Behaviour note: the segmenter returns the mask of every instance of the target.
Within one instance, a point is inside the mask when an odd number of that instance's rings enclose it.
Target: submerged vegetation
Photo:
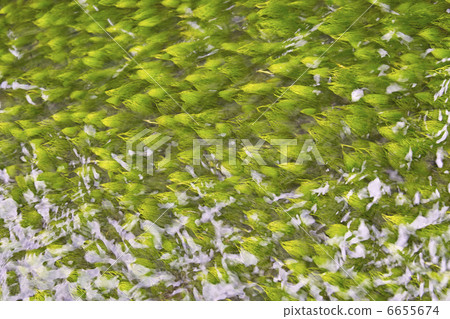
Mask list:
[[[450,261],[449,245],[450,159],[448,88],[450,81],[450,1],[412,0],[250,0],[246,1],[208,0],[63,0],[0,0],[0,297],[5,300],[419,300],[449,299]],[[126,165],[127,141],[144,129],[170,137],[171,159],[163,166],[164,150],[154,151],[155,169],[152,175]],[[193,139],[218,139],[236,142],[236,163],[229,162],[230,151],[225,147],[223,157],[204,156],[200,165],[193,165]],[[325,165],[312,160],[294,164],[304,142],[312,139]],[[288,163],[280,163],[281,148],[267,143],[275,139],[296,139],[298,143],[287,148]],[[243,139],[268,141],[258,149],[265,165],[258,163]],[[214,155],[215,146],[202,148]]]

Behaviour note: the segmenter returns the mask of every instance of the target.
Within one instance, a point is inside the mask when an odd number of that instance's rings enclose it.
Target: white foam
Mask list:
[[[405,89],[397,83],[393,83],[389,85],[386,89],[386,93],[389,94],[396,92],[402,91]]]
[[[351,95],[352,97],[352,102],[356,102],[360,100],[364,95],[364,93],[363,89],[357,89],[353,90]]]

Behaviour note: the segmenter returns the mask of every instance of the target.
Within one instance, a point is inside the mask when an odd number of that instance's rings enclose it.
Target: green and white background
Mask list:
[[[448,86],[450,82],[450,4],[448,0],[297,0],[197,0],[77,0],[0,0],[0,300],[450,300],[450,158]],[[152,135],[170,137],[171,161],[158,166],[165,158],[164,149],[154,150],[155,171],[151,174],[126,165],[127,142],[145,129]],[[236,163],[230,164],[227,148],[222,159],[203,156],[201,165],[192,165],[194,139],[236,140]],[[312,139],[325,164],[313,160],[294,164],[304,141]],[[288,163],[280,163],[280,148],[267,143],[274,139],[295,139],[299,143],[288,148]],[[266,165],[259,164],[240,140],[268,141],[258,150]],[[205,155],[214,154],[214,147],[204,147]]]

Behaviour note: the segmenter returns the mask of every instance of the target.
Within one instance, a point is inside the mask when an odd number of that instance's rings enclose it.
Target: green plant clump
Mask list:
[[[450,137],[449,85],[450,81],[450,0],[230,0],[224,0],[0,0],[0,298],[4,300],[439,300],[449,299],[450,262]],[[197,154],[193,142],[215,140],[223,144],[222,153],[217,145],[202,145]],[[149,150],[149,143],[166,138],[164,146]],[[129,149],[131,140],[148,148]],[[279,145],[283,138],[291,144]]]

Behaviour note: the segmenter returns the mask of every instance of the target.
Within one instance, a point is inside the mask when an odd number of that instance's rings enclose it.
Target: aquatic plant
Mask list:
[[[448,299],[449,257],[450,152],[448,90],[450,75],[449,1],[400,0],[296,0],[238,1],[196,0],[124,0],[0,1],[0,295],[3,300],[119,300],[417,300]],[[146,129],[151,134],[170,137],[171,155],[167,163],[163,148],[154,151],[155,170],[151,174],[126,164],[127,141]],[[215,146],[203,146],[201,165],[192,165],[194,139],[220,139],[225,144],[236,141],[236,162],[229,161],[235,155],[226,147],[222,158],[214,157]],[[305,141],[312,139],[324,165],[314,160],[295,163]],[[276,139],[297,139],[286,151],[287,163],[280,163],[281,148],[269,142]],[[258,150],[265,165],[258,162],[244,141],[266,141]]]

